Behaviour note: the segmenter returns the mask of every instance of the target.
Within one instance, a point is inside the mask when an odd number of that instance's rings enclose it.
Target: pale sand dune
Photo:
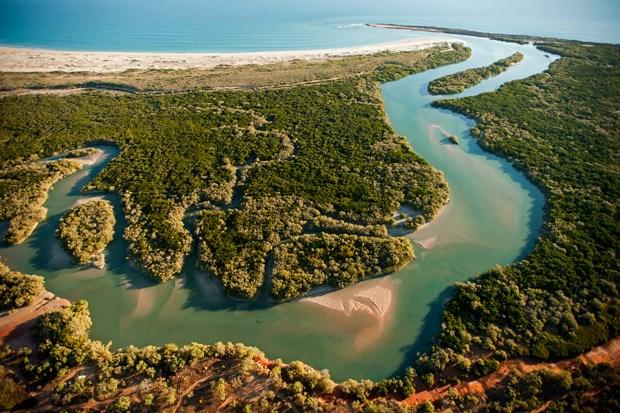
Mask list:
[[[79,88],[70,88],[68,89],[19,89],[0,91],[0,98],[4,96],[13,96],[36,95],[44,94],[48,95],[63,96],[79,93],[85,89]]]
[[[230,53],[161,53],[139,52],[86,52],[7,47],[0,47],[0,72],[48,72],[53,71],[76,72],[80,71],[91,72],[120,72],[130,69],[170,69],[211,68],[222,65],[238,66],[252,64],[265,64],[296,60],[321,60],[333,57],[373,54],[384,51],[394,51],[392,52],[419,50],[442,44],[462,41],[447,37],[428,39],[410,39],[357,47],[313,50]]]

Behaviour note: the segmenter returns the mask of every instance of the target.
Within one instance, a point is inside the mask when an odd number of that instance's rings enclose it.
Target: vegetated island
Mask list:
[[[469,88],[478,84],[487,79],[500,74],[507,70],[511,66],[516,64],[522,61],[524,57],[522,53],[517,52],[506,58],[501,59],[487,66],[469,69],[459,72],[441,77],[430,82],[429,81],[428,90],[431,95],[443,95],[460,93]]]
[[[361,410],[390,412],[447,410],[458,411],[487,411],[524,410],[616,412],[620,383],[616,339],[584,355],[592,346],[618,336],[620,319],[618,251],[618,174],[615,159],[619,151],[620,47],[556,40],[536,46],[561,56],[547,72],[507,84],[498,91],[474,97],[437,103],[475,117],[478,123],[473,132],[485,149],[504,156],[529,175],[548,195],[545,229],[536,247],[526,259],[515,264],[491,270],[468,283],[459,284],[445,311],[440,335],[432,349],[420,357],[404,375],[377,382],[348,380],[332,388],[322,374],[296,363],[292,369],[251,354],[244,347],[222,344],[129,348],[111,353],[86,337],[89,323],[84,302],[39,322],[37,351],[5,349],[2,354],[3,394],[9,409],[22,402],[21,409],[61,410],[73,407],[122,411],[152,407],[157,410],[188,411],[210,408],[222,411],[295,411],[321,408],[325,411]],[[528,356],[530,361],[576,357],[556,364],[538,363],[543,370],[530,371],[530,367],[508,373],[514,364],[502,360]],[[480,381],[467,381],[480,376]]]
[[[336,288],[398,268],[414,258],[408,239],[390,238],[385,227],[403,204],[416,211],[415,225],[431,220],[448,201],[448,187],[442,175],[414,153],[403,137],[396,135],[387,122],[380,93],[380,83],[434,67],[467,59],[471,51],[458,42],[417,51],[335,59],[321,63],[297,62],[284,65],[283,73],[275,72],[271,77],[285,79],[289,85],[255,90],[197,90],[188,93],[104,92],[66,95],[10,95],[2,98],[0,108],[0,132],[6,137],[0,157],[4,161],[54,153],[102,139],[119,147],[121,152],[86,188],[120,193],[127,222],[123,237],[128,240],[130,257],[145,272],[163,282],[177,276],[196,239],[200,266],[219,279],[229,295],[253,300],[268,278],[276,281],[270,289],[275,299],[294,298],[326,280]],[[326,252],[314,251],[316,260],[307,259],[310,236],[316,237],[313,246],[346,252],[349,261],[330,266]],[[129,72],[123,75],[126,87],[139,88],[146,74]],[[53,74],[66,83],[84,74]],[[168,84],[179,87],[169,73],[162,73],[168,80],[160,86],[165,91]],[[188,211],[194,215],[192,224],[187,228],[182,220]],[[21,79],[21,74],[4,74],[4,78]],[[162,72],[152,71],[152,79],[161,79]],[[286,249],[287,254],[275,254],[275,248]],[[180,81],[190,74],[181,71]],[[238,73],[232,75],[232,81],[239,81]],[[270,278],[272,267],[279,270]],[[306,82],[308,76],[320,77]],[[265,68],[253,68],[259,74]]]
[[[96,199],[81,204],[71,209],[60,221],[57,231],[57,235],[64,247],[80,265],[89,263],[98,268],[104,268],[105,262],[103,251],[113,238],[115,221],[114,212],[111,202],[101,199]]]

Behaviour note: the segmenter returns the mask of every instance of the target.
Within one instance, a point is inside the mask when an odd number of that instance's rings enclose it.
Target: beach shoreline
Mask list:
[[[68,51],[45,49],[0,46],[0,72],[22,73],[27,72],[93,72],[102,73],[121,72],[133,69],[141,70],[186,69],[200,68],[207,69],[222,66],[235,66],[268,64],[300,60],[323,60],[332,58],[374,54],[384,52],[399,52],[420,50],[448,43],[463,42],[454,38],[446,37],[444,38],[409,39],[369,45],[344,48],[305,50],[225,53],[123,52],[83,51]]]

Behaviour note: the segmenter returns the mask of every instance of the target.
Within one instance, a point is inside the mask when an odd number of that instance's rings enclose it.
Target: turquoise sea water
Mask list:
[[[243,51],[307,49],[359,45],[421,35],[387,30],[373,30],[361,24],[371,22],[386,22],[441,26],[507,33],[534,34],[603,42],[620,42],[620,0],[481,0],[473,1],[451,0],[321,0],[305,1],[269,0],[0,0],[0,44],[73,50],[144,51]]]

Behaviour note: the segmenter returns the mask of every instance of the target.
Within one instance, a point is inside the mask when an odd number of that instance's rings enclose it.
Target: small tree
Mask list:
[[[433,404],[429,401],[427,401],[418,407],[417,412],[418,413],[431,413],[435,412],[435,408]]]
[[[88,302],[81,300],[68,307],[42,315],[38,321],[36,331],[39,354],[46,360],[40,363],[36,370],[38,374],[62,374],[69,367],[80,364],[89,356],[89,331],[92,324],[88,308]]]
[[[225,400],[227,396],[226,391],[226,383],[224,379],[220,378],[216,381],[212,382],[211,386],[213,394],[218,400],[223,401]]]

